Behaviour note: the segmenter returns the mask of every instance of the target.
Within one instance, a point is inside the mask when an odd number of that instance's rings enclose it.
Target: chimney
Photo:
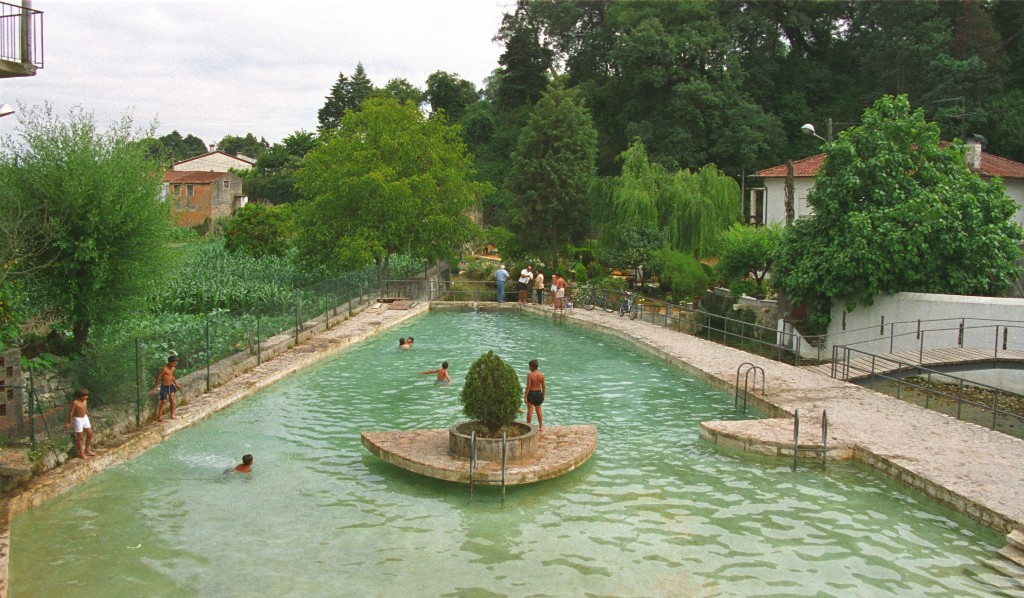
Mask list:
[[[980,171],[982,154],[982,145],[980,141],[976,139],[968,139],[966,142],[967,151],[965,156],[968,167],[973,171],[977,172]]]
[[[215,149],[216,145],[211,143],[210,145],[209,143],[209,150],[211,153],[215,151]]]

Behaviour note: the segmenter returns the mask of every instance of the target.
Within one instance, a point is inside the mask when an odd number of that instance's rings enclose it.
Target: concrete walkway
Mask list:
[[[820,444],[820,423],[822,411],[828,409],[830,457],[857,459],[998,531],[1024,530],[1024,441],[943,415],[855,385],[645,322],[631,320],[598,310],[588,311],[578,309],[564,317],[574,322],[613,334],[650,350],[714,386],[733,393],[738,366],[749,362],[765,370],[766,395],[756,394],[757,406],[776,419],[755,421],[705,422],[700,433],[709,441],[764,453],[792,456],[793,414],[798,408],[801,415],[801,437]],[[531,309],[551,317],[551,310],[529,305]]]

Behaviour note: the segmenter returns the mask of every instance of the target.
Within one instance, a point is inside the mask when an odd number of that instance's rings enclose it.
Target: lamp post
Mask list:
[[[824,142],[831,142],[832,138],[832,119],[828,118],[826,121],[826,130],[827,138],[821,136],[816,133],[815,128],[812,124],[808,123],[801,126],[801,131],[805,134],[815,137]]]
[[[8,116],[14,114],[15,111],[9,104],[5,103],[0,106],[0,117]]]

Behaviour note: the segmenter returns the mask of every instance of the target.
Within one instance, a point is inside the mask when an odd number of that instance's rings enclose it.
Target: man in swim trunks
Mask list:
[[[65,430],[70,430],[73,420],[78,451],[81,459],[86,460],[97,454],[91,450],[92,436],[91,425],[87,413],[87,400],[90,392],[84,388],[78,388],[74,394],[74,398],[69,411],[68,421],[65,426]],[[84,448],[82,440],[83,432],[85,433],[86,437]]]
[[[170,419],[175,419],[175,397],[177,389],[177,382],[175,376],[177,357],[173,354],[169,356],[167,363],[157,375],[152,393],[156,393],[159,386],[159,395],[160,399],[157,416],[157,421],[162,423],[165,402],[169,400],[170,404]]]
[[[436,374],[437,376],[436,381],[439,383],[446,383],[450,384],[451,380],[447,370],[449,365],[447,361],[444,361],[440,369],[437,369],[420,372],[420,374]]]
[[[539,430],[543,432],[542,413],[541,407],[546,393],[546,381],[543,373],[538,370],[538,363],[536,359],[529,362],[530,373],[528,374],[524,398],[527,405],[527,415],[526,422],[530,424],[534,410],[536,410]]]

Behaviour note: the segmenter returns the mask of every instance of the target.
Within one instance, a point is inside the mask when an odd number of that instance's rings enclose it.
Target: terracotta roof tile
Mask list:
[[[1024,178],[1024,164],[982,151],[979,173],[984,176],[1006,178]],[[826,154],[820,153],[794,162],[794,177],[814,177],[824,162]],[[757,171],[754,176],[765,178],[785,178],[787,169],[786,164],[779,165]]]

